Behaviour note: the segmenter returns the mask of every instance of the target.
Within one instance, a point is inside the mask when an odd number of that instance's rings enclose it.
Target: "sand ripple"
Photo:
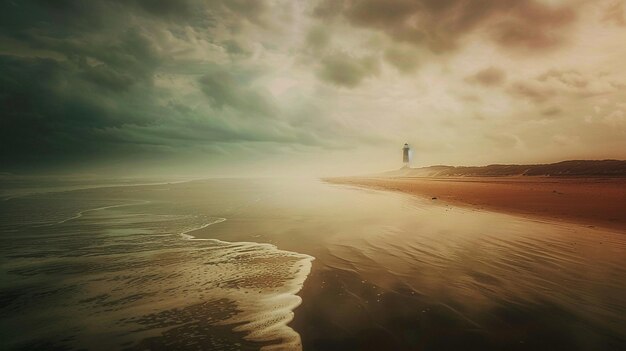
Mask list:
[[[427,299],[428,303],[445,305],[463,318],[471,319],[479,328],[482,322],[480,315],[499,306],[513,306],[553,305],[624,337],[622,328],[626,323],[626,299],[623,294],[623,279],[626,275],[626,241],[623,234],[574,226],[561,227],[551,224],[530,221],[515,217],[468,210],[430,207],[426,216],[421,216],[423,209],[415,208],[415,219],[393,226],[388,225],[366,229],[361,235],[335,239],[328,249],[327,266],[332,269],[358,274],[362,280],[392,292],[400,292],[404,289]]]

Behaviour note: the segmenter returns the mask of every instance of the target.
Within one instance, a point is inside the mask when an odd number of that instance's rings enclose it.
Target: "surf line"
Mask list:
[[[261,351],[283,350],[302,351],[301,338],[297,331],[288,326],[294,315],[294,310],[301,304],[302,298],[298,294],[310,272],[315,257],[301,253],[281,250],[274,244],[253,242],[228,242],[217,239],[197,238],[189,233],[226,221],[226,218],[214,217],[215,220],[181,232],[180,235],[183,240],[211,242],[231,248],[239,249],[235,253],[250,252],[246,249],[255,248],[261,254],[268,251],[285,254],[298,260],[292,267],[295,271],[293,276],[285,282],[278,293],[269,291],[257,301],[260,311],[256,311],[249,306],[243,309],[237,314],[216,324],[221,325],[235,326],[232,331],[245,333],[244,339],[255,341],[280,341],[279,343],[275,343],[261,347]]]
[[[207,241],[225,245],[234,245],[252,247],[256,247],[275,250],[281,250],[276,246],[269,243],[264,243],[243,241],[239,242],[230,242],[217,239],[209,238],[197,238],[189,233],[203,229],[215,224],[221,223],[227,220],[226,218],[216,217],[215,220],[204,224],[198,227],[183,231],[179,234],[183,239],[193,241]],[[300,253],[294,253],[296,254],[305,256],[312,261],[315,257]]]
[[[228,219],[219,217],[214,220],[214,221],[207,223],[204,224],[196,228],[194,228],[181,232],[180,234],[184,239],[191,240],[214,240],[219,241],[215,239],[199,239],[194,236],[189,234],[190,233],[199,230],[203,229],[211,225],[220,223],[225,221]]]
[[[113,208],[123,207],[135,205],[141,205],[150,203],[152,201],[144,200],[135,200],[138,202],[132,203],[120,204],[101,207],[84,210],[79,212],[74,216],[57,222],[34,226],[35,227],[43,227],[66,223],[66,222],[77,219],[83,216],[85,213],[98,211]]]

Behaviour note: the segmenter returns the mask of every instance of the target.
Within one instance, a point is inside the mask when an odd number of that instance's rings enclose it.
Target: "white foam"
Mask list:
[[[302,301],[297,295],[310,271],[313,257],[299,253],[282,250],[268,243],[244,242],[228,242],[215,239],[194,238],[194,232],[226,221],[226,218],[197,215],[153,214],[114,210],[120,207],[149,203],[145,201],[105,206],[82,211],[44,230],[63,234],[49,237],[58,246],[70,245],[71,249],[58,251],[60,256],[48,258],[39,265],[28,264],[22,268],[17,260],[12,269],[23,270],[32,275],[37,272],[63,274],[69,278],[52,283],[50,290],[62,292],[80,286],[80,294],[64,294],[62,308],[57,304],[48,304],[44,311],[33,311],[33,320],[42,315],[53,315],[68,321],[65,325],[52,325],[52,333],[61,335],[69,330],[77,331],[68,342],[72,349],[94,344],[94,337],[102,337],[102,330],[116,337],[98,338],[97,344],[103,349],[117,349],[124,345],[136,344],[148,337],[161,337],[164,331],[177,328],[186,328],[195,323],[203,328],[210,326],[226,326],[243,335],[246,340],[273,344],[262,350],[301,350],[300,335],[287,325],[294,317],[293,311]],[[212,304],[216,305],[199,314],[184,314],[188,310]],[[222,314],[218,305],[224,301],[235,307]],[[80,217],[80,225],[62,225]],[[72,255],[64,256],[70,250]]]
[[[239,324],[234,330],[247,333],[246,339],[261,342],[279,341],[279,343],[263,347],[262,350],[301,350],[302,346],[299,334],[287,325],[294,317],[293,310],[301,304],[302,300],[297,294],[301,289],[310,271],[314,257],[304,254],[281,250],[272,244],[251,242],[243,242],[231,243],[215,239],[199,239],[188,233],[205,228],[211,225],[224,222],[227,218],[219,218],[195,228],[180,233],[182,237],[188,240],[209,241],[233,248],[225,255],[226,261],[220,265],[233,265],[235,269],[227,269],[230,274],[217,274],[223,281],[231,281],[253,279],[265,276],[265,282],[268,286],[240,286],[223,291],[229,298],[237,302],[238,307],[242,312],[231,318],[219,323],[224,325]],[[286,279],[277,279],[271,269],[289,271],[282,273]],[[255,264],[255,261],[260,261],[265,264]],[[272,263],[273,258],[276,262]]]

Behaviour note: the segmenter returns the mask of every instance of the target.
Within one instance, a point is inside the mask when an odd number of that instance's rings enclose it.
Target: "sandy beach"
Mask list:
[[[347,185],[307,179],[286,181],[282,179],[214,179],[188,182],[86,189],[15,197],[0,202],[0,256],[3,260],[0,273],[9,278],[1,281],[0,349],[170,349],[327,351],[332,350],[586,350],[625,350],[626,300],[624,292],[626,241],[623,231],[561,222],[539,220],[447,203],[444,196],[460,195],[460,189],[478,186],[499,189],[496,185],[477,182],[423,181],[427,196],[413,196],[399,191],[373,190],[354,179]],[[565,195],[577,187],[564,185],[553,188]],[[590,186],[610,193],[611,183]],[[522,193],[523,185],[501,185]],[[457,193],[444,193],[444,189],[457,189]]]
[[[597,226],[621,231],[626,229],[626,178],[562,178],[540,177],[473,177],[451,178],[401,177],[346,177],[324,179],[330,183],[356,186],[407,193],[458,206],[468,206],[473,208],[533,217],[539,219],[548,219],[553,221],[572,222],[589,226]]]

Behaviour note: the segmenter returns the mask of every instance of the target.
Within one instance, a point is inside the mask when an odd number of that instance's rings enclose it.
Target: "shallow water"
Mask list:
[[[172,202],[147,196],[164,188],[145,187],[130,189],[100,189],[39,195],[9,199],[2,204],[1,272],[3,276],[0,292],[2,349],[82,348],[107,350],[125,348],[185,348],[228,350],[271,348],[277,344],[284,349],[300,349],[300,338],[286,324],[293,316],[292,309],[301,302],[296,294],[309,271],[312,256],[281,250],[269,244],[246,242],[227,242],[211,239],[195,239],[193,232],[227,220],[192,210],[176,210]]]
[[[534,221],[513,216],[463,209],[400,194],[331,185],[312,180],[210,180],[185,183],[101,188],[23,196],[1,201],[1,247],[0,320],[2,349],[46,347],[104,349],[134,348],[265,349],[300,349],[302,341],[305,350],[385,349],[451,350],[456,349],[565,349],[576,350],[623,349],[626,344],[626,235],[620,233],[578,226]]]

